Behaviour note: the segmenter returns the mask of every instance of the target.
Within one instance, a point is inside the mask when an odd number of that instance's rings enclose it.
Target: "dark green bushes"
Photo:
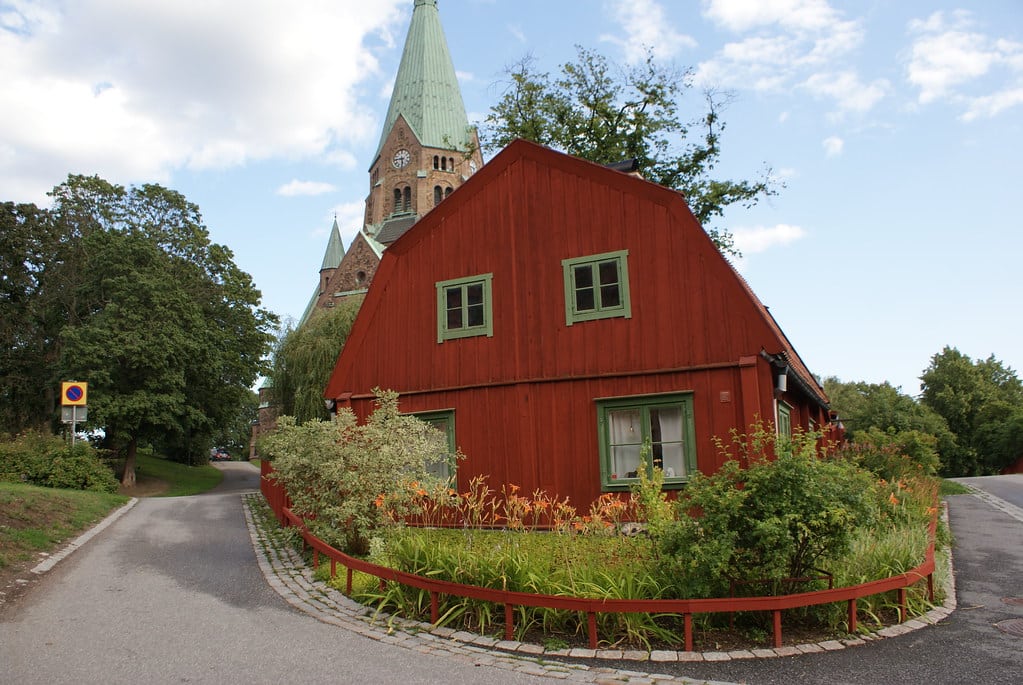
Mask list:
[[[757,581],[756,594],[772,594],[794,590],[782,580],[816,575],[822,559],[838,557],[848,548],[857,527],[869,527],[873,521],[874,479],[851,462],[818,457],[818,434],[798,432],[790,438],[780,438],[768,427],[756,425],[748,435],[734,434],[730,446],[719,441],[719,448],[729,460],[714,475],[695,474],[676,505],[674,521],[661,529],[658,542],[666,571],[664,583],[672,585],[671,595],[691,598],[728,596],[733,582]],[[748,464],[741,468],[740,459]]]
[[[80,442],[71,447],[62,438],[36,433],[26,433],[0,443],[0,480],[12,482],[22,482],[46,487],[95,491],[112,493],[117,491],[118,484],[111,469],[101,460],[96,450],[86,442]]]

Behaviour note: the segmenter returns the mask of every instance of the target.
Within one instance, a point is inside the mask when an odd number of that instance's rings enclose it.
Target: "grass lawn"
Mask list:
[[[133,495],[147,495],[169,497],[192,495],[208,491],[220,483],[223,477],[223,472],[208,464],[200,466],[188,466],[140,451],[138,454],[137,493],[131,490],[124,490],[122,494]]]
[[[15,483],[0,482],[0,572],[17,565],[24,565],[37,561],[41,552],[49,552],[129,500],[123,495],[70,490],[59,490]]]

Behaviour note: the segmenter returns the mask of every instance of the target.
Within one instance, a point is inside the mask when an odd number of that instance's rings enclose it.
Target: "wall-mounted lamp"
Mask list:
[[[787,392],[787,376],[788,366],[780,366],[777,371],[776,387],[779,392]]]

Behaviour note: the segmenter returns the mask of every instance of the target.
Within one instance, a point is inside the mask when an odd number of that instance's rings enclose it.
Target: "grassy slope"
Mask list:
[[[113,509],[125,503],[129,499],[121,495],[69,490],[60,490],[20,484],[0,482],[0,570],[38,560],[40,552],[49,552],[68,539],[104,517]]]
[[[208,491],[220,483],[224,473],[210,465],[196,466],[188,466],[144,453],[140,451],[138,458],[139,469],[137,474],[138,478],[152,478],[168,483],[168,489],[159,495],[168,497],[192,495]]]

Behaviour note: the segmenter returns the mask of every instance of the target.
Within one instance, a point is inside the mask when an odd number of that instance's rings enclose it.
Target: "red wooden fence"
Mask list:
[[[305,544],[313,549],[313,565],[318,569],[321,553],[331,560],[331,578],[336,576],[338,563],[347,569],[346,593],[351,595],[353,571],[371,574],[383,581],[391,581],[428,591],[431,599],[431,623],[439,621],[439,596],[443,594],[471,598],[503,605],[505,617],[505,640],[512,640],[514,631],[514,609],[519,606],[542,607],[587,613],[589,647],[596,650],[598,644],[596,617],[597,613],[634,613],[679,614],[683,615],[685,651],[693,651],[692,615],[696,614],[771,611],[773,619],[773,646],[782,647],[782,610],[839,602],[847,602],[849,633],[856,632],[857,599],[890,591],[897,591],[900,623],[907,619],[907,589],[926,578],[929,601],[934,602],[934,553],[937,513],[932,515],[929,525],[929,544],[922,564],[902,574],[857,585],[795,594],[744,598],[688,599],[593,599],[506,591],[437,580],[377,565],[348,555],[325,543],[310,532],[301,518],[292,512],[284,489],[267,477],[272,471],[268,462],[262,461],[261,489],[280,524],[298,528]]]

